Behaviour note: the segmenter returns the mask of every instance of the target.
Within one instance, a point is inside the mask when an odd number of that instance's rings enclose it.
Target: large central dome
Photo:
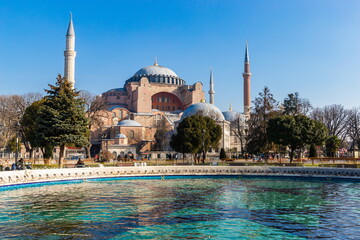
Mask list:
[[[162,66],[156,65],[152,65],[147,67],[142,68],[134,74],[134,76],[145,75],[162,75],[169,76],[178,77],[178,76],[175,72],[168,68]]]
[[[125,86],[128,82],[139,82],[142,77],[144,77],[148,78],[149,82],[168,84],[179,85],[184,85],[185,81],[180,78],[175,72],[168,68],[163,66],[159,66],[157,62],[157,60],[153,65],[146,67],[142,68],[136,72],[133,76],[125,82]]]

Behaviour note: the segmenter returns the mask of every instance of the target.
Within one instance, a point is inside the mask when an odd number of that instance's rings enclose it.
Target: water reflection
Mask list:
[[[280,239],[315,238],[325,237],[332,239],[360,238],[359,199],[359,183],[324,182],[254,179],[176,179],[172,180],[135,180],[100,182],[85,182],[80,184],[56,185],[20,189],[1,192],[0,231],[5,238],[23,239],[24,235],[29,239],[81,239],[140,238],[161,239],[200,238],[218,238],[222,236],[237,238],[276,238]]]

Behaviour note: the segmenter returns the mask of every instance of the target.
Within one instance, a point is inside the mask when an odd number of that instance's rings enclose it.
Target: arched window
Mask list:
[[[133,139],[134,137],[134,131],[132,130],[131,129],[128,133],[128,137],[129,139]]]
[[[183,106],[181,101],[176,95],[166,92],[160,92],[155,94],[150,98],[153,100],[153,104],[152,105],[157,108],[155,109],[169,111],[179,109],[183,109]],[[187,91],[185,90],[184,90],[185,92]]]

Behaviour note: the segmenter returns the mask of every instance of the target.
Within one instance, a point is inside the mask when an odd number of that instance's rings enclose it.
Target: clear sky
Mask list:
[[[215,84],[215,104],[222,110],[227,110],[230,102],[235,110],[243,111],[243,67],[245,43],[248,39],[252,74],[251,85],[251,100],[267,85],[278,101],[282,101],[288,93],[299,92],[300,96],[309,99],[314,106],[323,106],[333,104],[341,104],[348,108],[360,106],[360,0],[177,0],[129,0],[125,1],[83,0],[63,0],[59,1],[43,0],[30,1],[26,0],[0,0],[0,94],[20,94],[28,92],[43,92],[48,83],[54,83],[58,73],[63,74],[65,39],[69,18],[69,12],[72,11],[76,35],[76,88],[98,94],[112,88],[123,87],[124,82],[141,68],[153,64],[154,58],[158,56],[159,64],[170,68],[189,84],[201,81],[208,101],[209,69],[213,68]]]

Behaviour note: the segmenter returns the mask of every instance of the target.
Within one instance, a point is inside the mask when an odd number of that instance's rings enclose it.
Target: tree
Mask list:
[[[232,122],[230,124],[230,128],[232,132],[235,136],[240,142],[240,151],[243,156],[245,150],[244,148],[246,144],[246,135],[248,130],[247,128],[247,124],[245,118],[239,114],[236,119]]]
[[[111,160],[115,159],[115,158],[114,154],[107,150],[103,150],[101,153],[100,157],[101,161],[109,162]]]
[[[16,152],[17,150],[16,137],[14,137],[9,140],[11,141],[8,141],[6,147],[6,151],[11,152]]]
[[[335,155],[341,143],[340,139],[337,138],[339,137],[332,135],[334,136],[329,136],[326,141],[325,144],[327,155],[329,157],[335,157]]]
[[[216,124],[214,120],[208,117],[204,117],[199,115],[194,115],[184,119],[177,128],[177,132],[173,135],[171,140],[170,145],[174,150],[183,153],[190,153],[194,154],[195,161],[199,161],[202,154],[202,162],[204,162],[206,158],[206,154],[211,147],[217,147],[222,135],[222,131],[220,126]]]
[[[88,145],[88,137],[89,131],[87,118],[85,117],[84,100],[78,97],[80,93],[72,89],[72,84],[60,75],[58,75],[56,85],[50,85],[49,83],[50,90],[46,90],[47,95],[44,98],[44,102],[40,107],[39,111],[38,131],[36,134],[40,139],[43,139],[51,145],[60,147],[59,162],[59,167],[62,167],[65,149],[66,146],[84,147]]]
[[[33,151],[35,148],[44,146],[46,142],[42,141],[45,139],[40,139],[36,134],[38,130],[37,127],[37,123],[39,115],[39,111],[40,107],[44,102],[44,100],[40,100],[33,103],[25,109],[24,115],[22,117],[20,121],[20,124],[22,128],[24,142],[25,142],[26,149],[30,152],[30,158],[34,157],[33,156]]]
[[[317,152],[315,144],[311,144],[310,146],[309,153],[309,158],[312,158],[317,157]]]
[[[249,153],[257,154],[259,153],[263,153],[267,156],[269,151],[274,147],[268,139],[267,132],[267,127],[269,119],[279,114],[277,110],[277,101],[273,97],[268,87],[265,87],[262,92],[260,92],[258,97],[253,101],[254,105],[253,111],[251,112],[250,119],[247,121],[248,129],[246,149]],[[268,157],[265,157],[266,162]]]
[[[154,136],[156,143],[156,148],[160,150],[164,150],[164,146],[166,142],[166,133],[169,131],[166,128],[165,118],[164,120],[163,118],[158,126]]]
[[[293,115],[293,116],[301,114],[305,115],[309,112],[312,107],[309,100],[308,99],[300,98],[298,92],[296,92],[294,93],[288,94],[288,97],[284,99],[283,106],[283,113],[286,115]]]
[[[295,151],[302,148],[308,144],[321,144],[326,138],[327,130],[326,132],[326,127],[322,124],[303,115],[289,116],[291,115],[286,115],[269,119],[268,132],[269,139],[275,143],[283,145],[288,146],[290,150],[290,162],[294,161],[293,160]]]
[[[354,108],[350,110],[349,113],[347,124],[347,133],[352,142],[352,148],[355,149],[355,147],[360,148],[360,112],[359,108]]]
[[[220,157],[218,157],[222,160],[225,160],[227,157],[226,153],[224,149],[225,148],[221,148],[220,153]]]
[[[109,111],[105,111],[107,110],[107,106],[105,100],[100,96],[91,94],[89,91],[83,90],[79,92],[80,97],[85,100],[84,101],[84,107],[86,111],[86,116],[88,120],[88,128],[90,133],[92,131],[90,130],[101,128],[104,124],[103,120],[109,116]],[[89,136],[88,140],[89,144],[86,147],[86,153],[87,157],[91,157],[90,150],[92,145],[91,142],[91,134],[87,135]]]
[[[0,138],[0,148],[6,145],[8,141],[16,135],[16,129],[15,124],[19,123],[25,111],[25,109],[35,101],[41,99],[42,95],[39,93],[28,93],[21,95],[6,95],[0,96]],[[20,135],[22,135],[22,126],[20,126]],[[24,143],[26,148],[26,142],[22,142]]]
[[[315,108],[310,115],[312,119],[316,120],[323,123],[327,127],[329,134],[329,135],[333,135],[338,137],[342,141],[344,141],[346,137],[348,123],[349,117],[353,112],[354,114],[354,110],[350,111],[346,110],[342,105],[337,105],[336,104],[332,105],[326,106],[322,108]]]

